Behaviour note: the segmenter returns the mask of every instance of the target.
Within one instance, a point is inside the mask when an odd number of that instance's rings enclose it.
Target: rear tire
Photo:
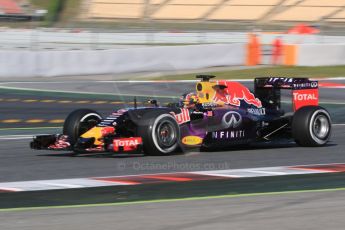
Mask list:
[[[69,114],[64,123],[63,130],[63,134],[68,136],[71,146],[74,146],[80,135],[81,135],[93,127],[98,123],[99,123],[102,118],[100,114],[93,110],[87,109],[78,109]]]
[[[292,122],[292,135],[298,145],[303,146],[309,146],[313,147],[322,146],[326,144],[330,139],[332,126],[331,125],[331,119],[329,114],[327,110],[321,107],[317,106],[306,106],[296,111],[293,117]]]
[[[140,125],[138,128],[138,133],[143,139],[143,147],[145,155],[168,155],[174,152],[179,146],[180,134],[180,130],[175,118],[171,114],[167,113],[156,113],[147,115],[152,116],[143,121],[144,125]]]

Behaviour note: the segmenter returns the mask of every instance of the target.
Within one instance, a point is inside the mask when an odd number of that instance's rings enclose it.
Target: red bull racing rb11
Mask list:
[[[304,78],[289,78],[275,77],[254,79],[254,93],[240,83],[223,80],[211,80],[215,76],[205,75],[198,75],[200,81],[196,83],[195,91],[182,95],[178,103],[171,103],[167,106],[159,106],[154,100],[151,106],[127,108],[116,111],[104,118],[95,111],[87,109],[79,109],[69,114],[64,123],[62,134],[44,135],[36,136],[31,143],[31,148],[36,149],[63,150],[70,151],[74,154],[93,153],[107,153],[111,154],[130,153],[143,153],[147,155],[165,155],[191,148],[211,149],[215,147],[219,148],[244,145],[260,142],[272,142],[282,139],[288,139],[294,141],[301,146],[323,146],[329,141],[331,133],[331,119],[328,111],[318,105],[318,82]],[[289,90],[293,108],[291,112],[286,112],[282,109],[281,90]]]

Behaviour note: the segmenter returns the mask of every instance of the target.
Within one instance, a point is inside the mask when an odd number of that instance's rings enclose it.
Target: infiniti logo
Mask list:
[[[318,86],[318,82],[317,81],[313,81],[312,83],[311,81],[311,87],[313,88],[317,88]]]
[[[223,115],[222,122],[226,127],[227,128],[231,128],[229,127],[236,128],[241,124],[242,120],[242,118],[240,114],[234,111],[229,111],[231,112],[228,112]]]

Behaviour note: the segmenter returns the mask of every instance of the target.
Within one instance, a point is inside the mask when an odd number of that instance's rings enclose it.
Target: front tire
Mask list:
[[[80,136],[81,135],[93,127],[98,123],[100,122],[102,118],[100,114],[93,110],[87,109],[78,109],[69,114],[64,123],[63,130],[63,134],[68,136],[71,146],[74,146]]]
[[[167,113],[160,113],[156,114],[151,114],[151,118],[144,122],[146,124],[138,126],[138,131],[139,135],[143,138],[143,143],[144,153],[147,155],[168,155],[174,152],[179,146],[180,134],[180,130],[175,118],[171,114]]]
[[[319,106],[306,106],[296,111],[293,117],[292,122],[292,135],[298,145],[303,146],[309,146],[313,147],[322,146],[326,144],[330,139],[332,126],[331,125],[331,119],[329,114],[327,110]]]

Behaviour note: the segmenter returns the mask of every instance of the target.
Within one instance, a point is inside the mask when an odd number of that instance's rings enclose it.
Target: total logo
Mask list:
[[[101,133],[103,137],[110,134],[114,133],[115,129],[114,127],[108,126],[106,127],[105,127],[101,129]]]
[[[295,100],[300,101],[315,100],[317,100],[318,99],[315,94],[311,93],[313,94],[309,94],[305,93],[304,94],[298,93],[293,93],[294,100],[297,101]]]
[[[238,112],[234,111],[231,111],[224,114],[222,119],[222,123],[225,127],[226,129],[231,128],[236,128],[240,126],[242,122],[242,117]]]
[[[294,90],[293,93],[293,97],[294,111],[296,111],[300,108],[304,106],[314,105],[318,105],[318,90],[316,89],[305,89],[301,90]]]
[[[132,146],[136,146],[142,143],[142,142],[141,138],[124,138],[122,139],[117,139],[113,140],[113,143],[114,147],[121,147]]]

